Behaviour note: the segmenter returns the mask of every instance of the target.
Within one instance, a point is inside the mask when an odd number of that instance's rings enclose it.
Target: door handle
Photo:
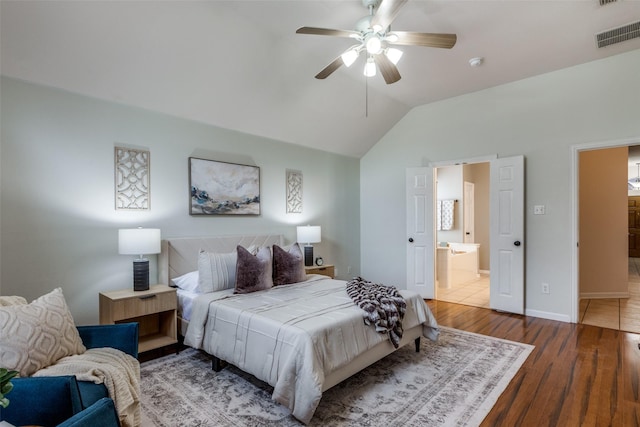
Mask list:
[[[472,233],[468,232],[465,232],[466,235],[470,235]]]
[[[516,246],[520,246],[521,244],[521,242],[519,241],[515,241],[514,244]]]
[[[414,242],[414,239],[410,237],[408,240],[411,244],[412,243]]]

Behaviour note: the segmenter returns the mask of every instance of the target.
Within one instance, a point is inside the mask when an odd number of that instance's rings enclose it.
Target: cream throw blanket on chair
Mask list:
[[[59,360],[53,365],[35,372],[32,376],[50,376],[73,375],[80,381],[90,381],[97,384],[104,383],[108,390],[110,396],[114,401],[121,423],[123,427],[140,427],[141,419],[140,402],[139,398],[140,390],[139,382],[140,378],[140,364],[135,358],[121,351],[111,348],[98,348],[96,349],[89,349],[83,354],[64,357]]]

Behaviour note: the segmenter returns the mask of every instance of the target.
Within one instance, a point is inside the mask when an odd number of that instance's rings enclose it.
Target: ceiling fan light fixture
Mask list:
[[[351,38],[357,40],[357,44],[349,48],[332,61],[314,77],[318,79],[325,79],[343,65],[347,67],[353,64],[366,49],[364,73],[367,77],[375,76],[379,68],[386,84],[393,84],[401,79],[397,64],[401,58],[402,51],[390,48],[390,45],[406,45],[450,49],[456,44],[457,38],[456,34],[438,33],[425,33],[409,31],[391,31],[391,26],[401,8],[408,0],[361,0],[363,5],[369,11],[368,15],[359,19],[353,30],[345,30],[315,27],[301,27],[296,30],[296,34],[303,34]]]
[[[395,65],[397,65],[403,54],[404,53],[400,50],[395,48],[388,48],[385,50],[385,54],[390,61]]]
[[[350,67],[356,60],[358,56],[358,51],[354,49],[350,49],[343,53],[341,56],[343,62],[346,67]]]
[[[629,180],[629,184],[630,183],[633,190],[639,190],[640,188],[640,163],[636,163],[638,170],[638,174],[636,178],[634,179]]]
[[[375,63],[373,57],[369,57],[365,65],[364,70],[364,75],[367,77],[371,77],[375,76],[377,72]]]
[[[385,41],[387,41],[391,43],[394,43],[398,41],[399,39],[398,35],[394,33],[390,33],[385,36]]]
[[[365,44],[367,51],[370,54],[379,54],[382,49],[382,43],[378,35],[377,34],[373,34],[368,37],[367,38]]]

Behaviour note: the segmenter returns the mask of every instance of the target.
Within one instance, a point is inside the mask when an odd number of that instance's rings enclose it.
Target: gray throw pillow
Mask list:
[[[285,250],[277,245],[273,245],[273,282],[274,286],[301,282],[306,280],[306,274],[304,266],[304,257],[298,243],[294,243],[288,251]]]
[[[234,293],[239,294],[255,292],[256,291],[270,289],[273,285],[271,251],[269,247],[259,247],[254,255],[241,246],[237,246],[237,259],[236,280]]]

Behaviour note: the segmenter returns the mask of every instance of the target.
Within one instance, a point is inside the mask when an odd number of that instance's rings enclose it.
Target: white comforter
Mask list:
[[[354,304],[345,291],[345,282],[314,275],[305,282],[275,287],[266,291],[237,295],[231,289],[202,295],[195,300],[190,323],[185,336],[185,344],[204,351],[228,362],[266,382],[274,387],[273,399],[289,408],[295,417],[305,423],[309,422],[321,398],[325,375],[347,364],[361,354],[383,341],[388,340],[388,335],[377,333],[373,327],[364,324],[363,311]],[[436,340],[438,333],[437,324],[431,312],[419,295],[405,290],[399,290],[408,303],[403,323],[404,330],[423,324],[423,336]]]

